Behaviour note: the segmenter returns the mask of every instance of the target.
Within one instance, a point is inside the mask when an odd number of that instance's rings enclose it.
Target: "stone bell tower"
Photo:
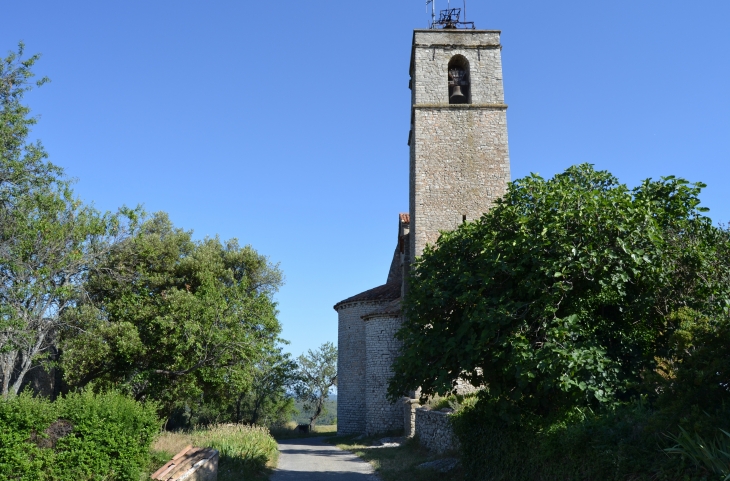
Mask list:
[[[440,20],[433,22],[431,30],[414,30],[410,71],[411,80],[410,171],[410,212],[399,214],[397,244],[385,284],[365,291],[338,302],[334,307],[338,314],[338,434],[375,434],[405,428],[406,436],[414,435],[417,400],[415,391],[401,403],[392,403],[387,395],[388,384],[393,375],[392,364],[401,351],[402,345],[396,334],[404,322],[401,304],[411,258],[421,255],[425,246],[436,241],[440,231],[452,230],[466,220],[474,220],[489,210],[495,199],[503,195],[510,177],[506,122],[502,80],[500,31],[467,29],[469,22],[459,22],[459,8],[442,11]]]
[[[409,140],[410,152],[410,250],[412,257],[420,256],[426,244],[434,244],[441,230],[452,230],[466,220],[475,220],[489,210],[494,200],[503,195],[510,180],[510,168],[501,61],[500,31],[447,28],[414,31],[410,69],[412,102]]]

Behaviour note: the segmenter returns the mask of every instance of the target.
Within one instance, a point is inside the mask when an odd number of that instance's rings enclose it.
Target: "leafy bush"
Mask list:
[[[658,357],[658,365],[655,373],[647,373],[645,390],[647,394],[655,392],[657,406],[675,423],[685,420],[688,429],[701,432],[702,436],[715,436],[717,425],[713,419],[723,417],[726,412],[726,403],[730,409],[730,316],[725,315],[709,317],[685,307],[670,315],[671,322],[678,326],[670,337],[668,350],[664,357]],[[691,425],[686,422],[691,420]]]
[[[594,408],[626,402],[641,393],[646,373],[656,370],[657,359],[667,356],[669,340],[679,321],[671,315],[685,306],[707,315],[719,314],[725,300],[730,298],[730,266],[727,261],[730,251],[727,231],[713,227],[709,218],[703,216],[698,195],[703,185],[669,177],[657,181],[647,180],[632,190],[607,172],[594,170],[589,164],[575,166],[547,181],[535,175],[512,182],[506,195],[479,221],[461,224],[454,232],[446,232],[416,260],[405,302],[406,320],[398,336],[404,343],[403,353],[395,362],[389,393],[394,398],[419,385],[425,395],[449,392],[459,377],[465,377],[475,385],[489,385],[486,397],[499,401],[500,413],[518,415],[524,412],[550,416],[577,406]]]
[[[600,414],[576,411],[560,419],[547,420],[539,417],[525,418],[519,423],[502,419],[491,409],[480,403],[476,408],[464,410],[454,416],[454,427],[461,444],[462,460],[467,478],[477,481],[509,480],[514,481],[620,481],[627,480],[678,481],[698,481],[706,479],[708,473],[678,456],[669,457],[662,450],[668,440],[661,434],[667,426],[656,412],[638,403],[609,410]]]
[[[477,393],[473,393],[465,395],[453,394],[443,397],[435,395],[430,398],[422,405],[428,407],[429,409],[437,411],[446,408],[452,409],[455,412],[460,411],[463,409],[473,407],[477,401]]]
[[[86,392],[79,394],[70,394],[53,402],[40,398],[34,398],[26,393],[4,400],[0,400],[0,479],[19,480],[75,481],[80,480],[138,480],[143,469],[148,465],[149,448],[160,429],[160,423],[156,414],[156,406],[149,404],[141,404],[118,393],[95,394]]]
[[[446,233],[415,262],[405,303],[406,320],[398,336],[404,343],[403,353],[396,361],[389,391],[391,398],[418,385],[426,395],[450,392],[460,377],[484,387],[477,403],[453,417],[467,475],[478,480],[708,480],[724,472],[709,462],[694,463],[691,456],[668,456],[665,451],[670,438],[684,440],[683,452],[689,453],[691,443],[715,438],[718,429],[730,430],[730,230],[714,226],[699,206],[702,185],[671,177],[646,181],[632,190],[608,173],[586,164],[575,166],[547,181],[535,175],[511,183],[505,196],[482,218]],[[706,459],[720,460],[721,439],[712,444],[718,449],[704,452]],[[693,454],[699,462],[701,449]]]
[[[730,331],[727,316],[712,321],[690,309],[681,309],[671,317],[678,323],[665,358],[659,358],[657,372],[646,373],[644,387],[648,391],[637,401],[613,408],[593,410],[576,408],[557,416],[540,416],[527,413],[505,417],[495,401],[483,395],[478,404],[454,415],[454,427],[460,440],[465,469],[474,479],[488,481],[500,479],[521,480],[655,480],[659,481],[720,479],[730,474],[730,442],[726,433],[730,431],[730,394],[727,379],[730,360]],[[669,457],[667,453],[683,455]]]

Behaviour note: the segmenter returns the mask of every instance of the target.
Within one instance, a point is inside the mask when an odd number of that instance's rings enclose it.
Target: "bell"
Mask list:
[[[461,90],[461,86],[459,85],[455,85],[454,87],[453,85],[452,93],[450,97],[450,103],[461,103],[465,102],[466,99]]]

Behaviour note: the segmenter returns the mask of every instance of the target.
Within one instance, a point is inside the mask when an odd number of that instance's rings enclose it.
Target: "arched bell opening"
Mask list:
[[[471,99],[469,65],[468,59],[461,55],[456,55],[449,60],[448,69],[448,82],[449,104],[471,104]]]

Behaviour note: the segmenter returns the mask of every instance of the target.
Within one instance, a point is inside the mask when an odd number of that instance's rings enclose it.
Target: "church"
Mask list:
[[[510,168],[501,61],[500,31],[475,29],[458,20],[459,8],[442,12],[430,29],[414,30],[410,63],[411,110],[408,143],[410,148],[409,171],[409,212],[398,214],[396,244],[391,264],[384,284],[338,302],[334,307],[338,314],[338,434],[375,434],[404,429],[409,433],[407,404],[417,404],[415,391],[402,403],[390,403],[387,398],[387,386],[392,373],[391,366],[401,347],[395,336],[403,321],[400,304],[407,287],[405,281],[411,260],[420,256],[426,245],[435,243],[441,231],[454,230],[460,223],[479,219],[505,191],[510,178]]]

